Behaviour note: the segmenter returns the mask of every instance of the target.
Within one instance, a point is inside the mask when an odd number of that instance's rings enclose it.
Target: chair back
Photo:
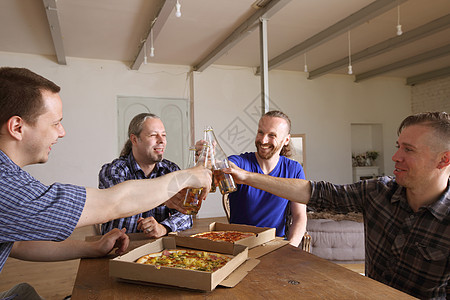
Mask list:
[[[222,202],[224,210],[225,211],[228,222],[229,224],[230,220],[230,207],[228,194],[226,194],[222,196]]]

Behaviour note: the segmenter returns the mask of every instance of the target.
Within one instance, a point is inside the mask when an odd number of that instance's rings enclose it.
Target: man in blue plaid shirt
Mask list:
[[[135,116],[130,122],[128,132],[128,139],[119,157],[110,163],[103,165],[99,174],[99,188],[102,189],[108,188],[124,181],[134,179],[140,179],[155,178],[180,169],[176,164],[163,158],[164,151],[166,146],[166,133],[164,125],[158,116],[150,113],[142,113]],[[128,233],[143,231],[149,238],[158,238],[172,232],[185,230],[192,227],[192,216],[184,214],[174,209],[171,209],[163,204],[151,210],[129,217],[118,219],[102,224],[101,229],[103,235],[115,228],[126,228]]]
[[[211,182],[211,171],[201,167],[178,171],[150,180],[130,180],[103,190],[69,184],[56,183],[46,186],[21,168],[29,165],[47,162],[52,148],[60,138],[65,137],[65,130],[62,124],[62,101],[59,94],[60,87],[49,80],[25,68],[0,67],[0,265],[0,272],[9,256],[19,259],[33,261],[56,261],[87,257],[96,257],[103,256],[115,248],[117,254],[125,253],[129,240],[123,230],[115,229],[105,235],[98,241],[90,242],[67,239],[75,228],[99,223],[149,210],[163,203],[182,211],[183,190],[190,188],[203,188],[201,196],[202,201],[209,191]],[[14,295],[18,299],[42,299],[29,284],[19,284],[8,291],[0,292],[0,300]]]

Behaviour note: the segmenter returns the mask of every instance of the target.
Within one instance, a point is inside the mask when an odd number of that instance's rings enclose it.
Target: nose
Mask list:
[[[264,144],[268,143],[269,139],[267,134],[263,135],[261,140],[263,144]]]
[[[400,149],[398,149],[394,154],[392,157],[392,159],[395,163],[396,162],[400,161],[401,157],[399,151],[400,153]]]
[[[60,138],[64,137],[66,133],[64,128],[62,124],[60,124],[59,133],[59,138]]]
[[[165,143],[166,141],[166,137],[160,134],[158,134],[157,137],[157,142],[160,143]]]

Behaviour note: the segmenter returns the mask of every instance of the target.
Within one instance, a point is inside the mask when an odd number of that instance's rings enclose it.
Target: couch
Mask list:
[[[336,214],[325,212],[308,212],[308,216],[307,231],[311,237],[310,246],[310,252],[315,255],[337,263],[364,263],[365,258],[364,243],[364,228],[362,214],[357,213],[341,214]]]

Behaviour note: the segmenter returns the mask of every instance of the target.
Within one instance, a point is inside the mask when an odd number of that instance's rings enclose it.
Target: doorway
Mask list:
[[[140,113],[152,113],[160,117],[165,127],[167,135],[167,146],[164,154],[164,158],[176,163],[181,169],[185,168],[187,164],[190,138],[189,103],[188,99],[170,99],[142,97],[130,97],[120,96],[117,98],[118,116],[118,152],[120,153],[127,138],[129,123],[133,117]]]

